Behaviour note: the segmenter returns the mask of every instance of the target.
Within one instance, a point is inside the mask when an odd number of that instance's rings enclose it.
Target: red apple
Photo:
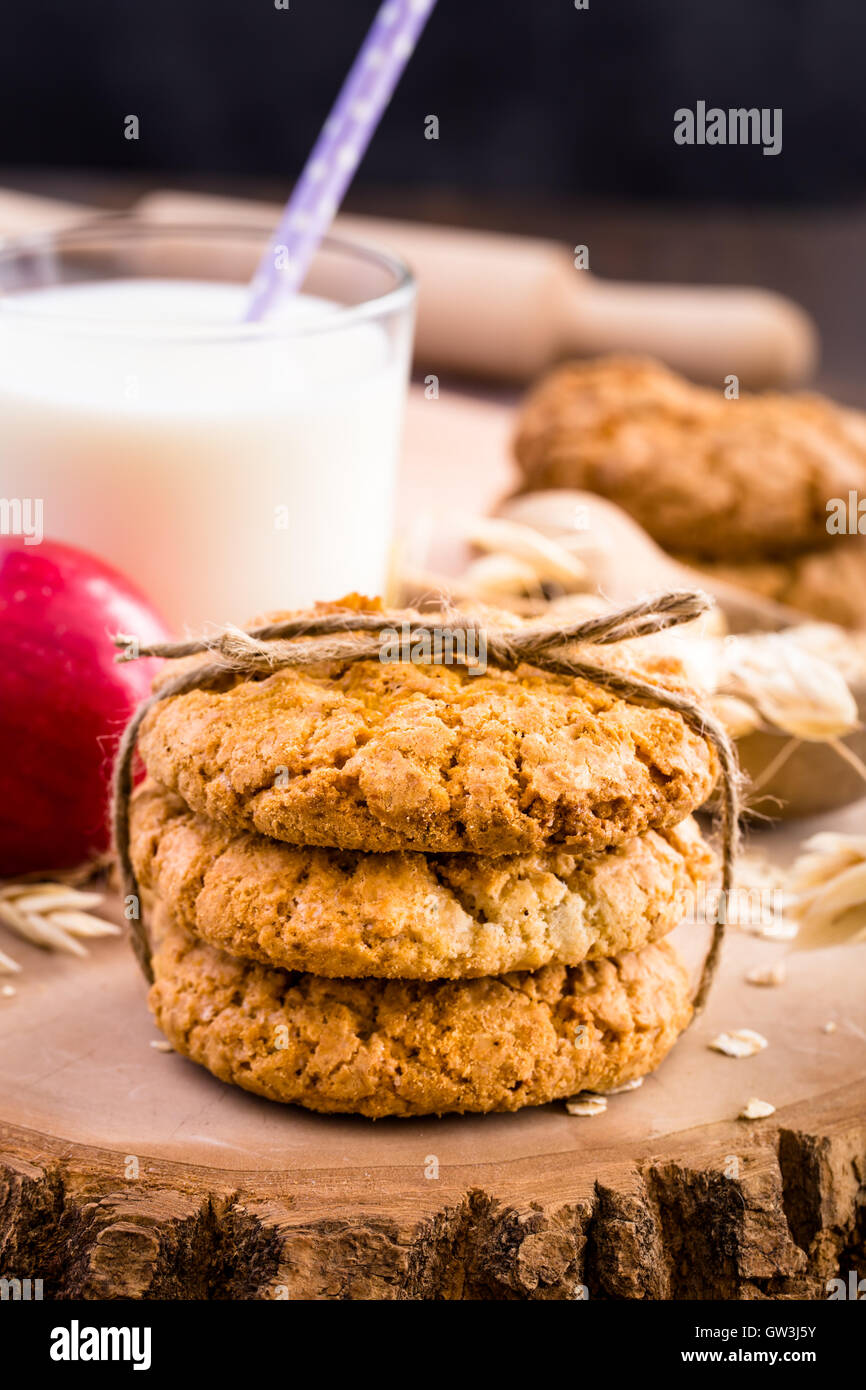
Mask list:
[[[162,640],[170,635],[163,621],[140,592],[120,573],[88,553],[56,542],[29,545],[17,537],[0,539],[0,877],[74,866],[105,850],[110,842],[108,800],[112,759],[121,731],[139,701],[147,695],[158,662],[148,660],[117,664],[111,635],[118,632],[134,635],[143,643]]]

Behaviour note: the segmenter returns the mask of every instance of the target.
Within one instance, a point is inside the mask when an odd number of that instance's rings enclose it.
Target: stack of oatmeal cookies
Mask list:
[[[715,390],[696,386],[651,359],[605,358],[561,366],[541,382],[526,402],[515,439],[515,455],[524,476],[524,489],[569,488],[598,492],[630,513],[662,547],[694,567],[816,617],[854,628],[866,627],[866,416],[817,395],[739,394],[735,377]]]
[[[690,1019],[689,979],[667,936],[715,864],[690,814],[706,800],[717,771],[709,744],[672,710],[634,705],[587,682],[526,668],[472,674],[463,666],[391,664],[370,660],[236,679],[225,689],[173,695],[150,709],[138,745],[149,775],[132,798],[132,852],[154,950],[151,1008],[173,1047],[222,1078],[261,1095],[326,1112],[357,1112],[371,1117],[513,1110],[590,1090],[605,1092],[656,1068]]]

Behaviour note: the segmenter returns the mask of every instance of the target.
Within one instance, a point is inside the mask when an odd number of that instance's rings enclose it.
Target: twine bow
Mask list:
[[[513,629],[492,628],[451,609],[428,615],[346,611],[297,617],[245,632],[232,626],[186,641],[138,646],[125,636],[115,636],[119,661],[148,657],[175,659],[207,653],[211,659],[169,679],[139,706],[121,737],[115,765],[113,787],[113,825],[124,895],[135,902],[138,914],[130,918],[135,953],[148,980],[153,981],[150,946],[140,911],[139,889],[131,861],[129,810],[135,745],[144,717],[161,701],[196,690],[214,689],[235,677],[264,677],[277,671],[370,660],[394,660],[391,635],[401,619],[408,624],[407,641],[400,642],[398,659],[407,660],[413,645],[438,630],[465,639],[484,633],[487,662],[511,671],[525,663],[550,673],[583,679],[627,700],[671,709],[714,747],[721,766],[722,886],[711,939],[694,998],[694,1017],[703,1009],[718,965],[726,923],[726,906],[732,889],[738,840],[739,802],[739,769],[733,744],[722,724],[691,697],[590,662],[570,649],[575,645],[609,645],[669,629],[693,620],[712,607],[713,600],[701,592],[672,591],[613,612],[564,625],[540,624]]]

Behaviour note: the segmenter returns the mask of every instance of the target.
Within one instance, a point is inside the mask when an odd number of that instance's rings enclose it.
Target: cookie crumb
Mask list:
[[[742,1028],[720,1034],[708,1044],[710,1048],[731,1057],[740,1058],[752,1056],[764,1050],[768,1045],[767,1039],[755,1031],[747,1028]]]
[[[838,1026],[836,1022],[831,1020],[825,1023],[822,1028],[822,1032],[826,1034],[834,1034],[837,1030]]]
[[[11,998],[17,994],[16,988],[11,985],[7,984],[0,988],[0,995],[5,998]]]
[[[150,1040],[150,1047],[157,1051],[165,1053],[170,1053],[174,1051],[174,1049],[170,1043],[164,1039]]]
[[[776,1112],[776,1107],[770,1103],[753,1096],[740,1111],[738,1118],[746,1120],[754,1120],[768,1117]]]

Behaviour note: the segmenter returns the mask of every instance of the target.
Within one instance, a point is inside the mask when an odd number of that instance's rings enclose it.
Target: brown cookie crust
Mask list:
[[[784,560],[744,563],[724,563],[710,564],[682,555],[685,562],[704,569],[715,578],[739,585],[764,597],[789,606],[818,619],[853,629],[866,629],[866,544],[861,538],[837,539],[825,550],[810,551]]]
[[[158,1024],[175,1049],[221,1078],[262,1096],[324,1112],[358,1113],[372,1118],[466,1112],[510,1111],[566,1097],[582,1089],[607,1090],[654,1070],[691,1017],[687,973],[672,947],[664,942],[615,959],[460,982],[352,981],[290,973],[238,960],[167,925],[157,913],[154,985],[149,1000]]]
[[[487,855],[536,852],[549,846],[590,853],[681,822],[708,798],[718,767],[710,745],[674,711],[629,703],[585,681],[548,674],[529,667],[470,676],[465,668],[365,661],[329,670],[282,670],[263,680],[241,681],[224,691],[195,691],[161,701],[147,714],[138,745],[150,775],[207,818],[291,843],[373,851],[468,852]],[[666,683],[682,689],[675,677],[662,675]]]
[[[239,957],[328,977],[377,977],[435,980],[495,975],[619,954],[660,938],[680,922],[688,901],[713,872],[715,859],[693,819],[663,833],[651,832],[616,849],[583,860],[557,851],[493,859],[467,855],[426,856],[405,851],[376,855],[322,848],[295,848],[255,834],[233,831],[191,813],[180,799],[151,783],[137,790],[131,808],[131,856],[141,887],[169,907],[172,919],[192,935]]]
[[[718,390],[697,387],[652,360],[613,357],[565,365],[549,374],[529,396],[519,422],[514,451],[525,478],[525,489],[574,488],[596,492],[623,507],[666,549],[684,551],[709,560],[760,559],[828,545],[826,503],[831,498],[847,498],[850,489],[866,494],[866,417],[815,395],[745,395],[730,401]]]

